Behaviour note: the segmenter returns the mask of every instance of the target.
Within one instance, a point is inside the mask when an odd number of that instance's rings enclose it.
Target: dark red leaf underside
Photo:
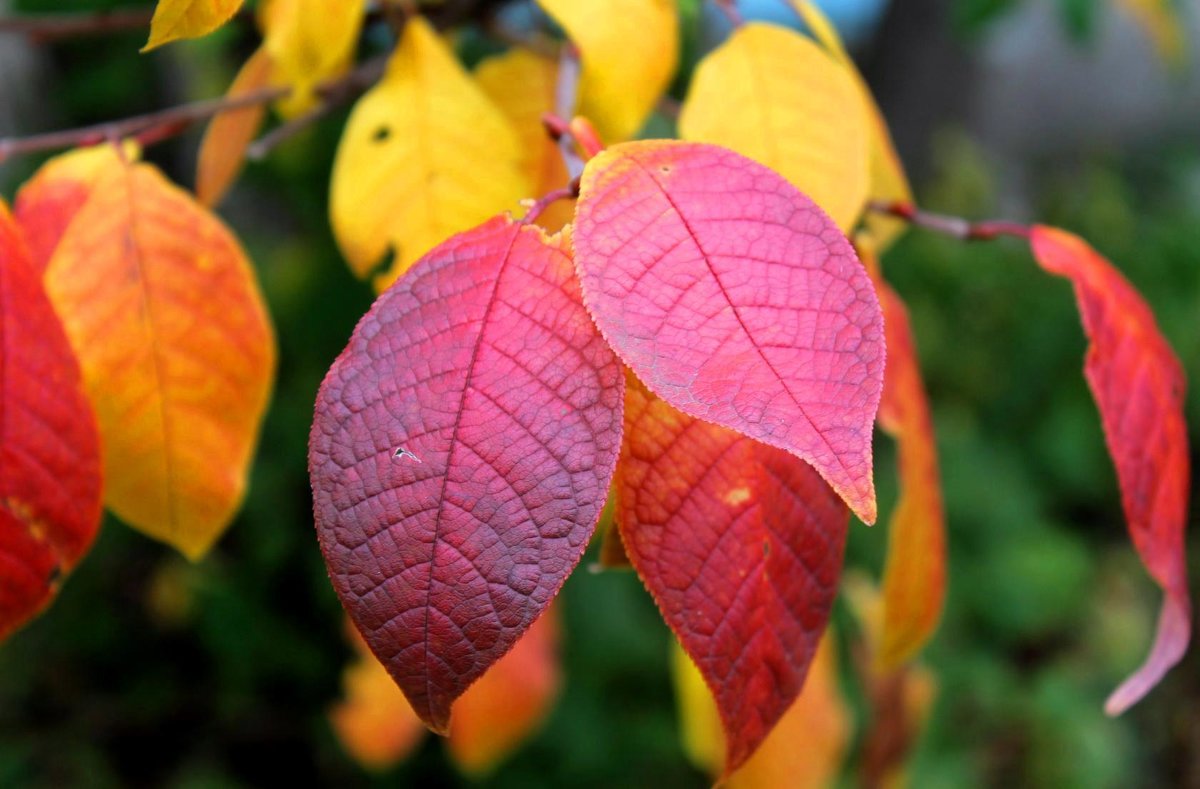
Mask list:
[[[78,364],[61,325],[45,293],[21,234],[7,208],[0,202],[0,639],[6,636],[41,610],[53,598],[61,577],[75,565],[91,545],[99,525],[101,510],[101,465],[95,416],[83,390]]]
[[[872,428],[882,389],[884,343],[881,310],[867,274],[844,235],[821,210],[774,171],[718,146],[664,141],[644,141],[614,146],[588,162],[576,214],[576,261],[587,306],[607,339],[650,390],[684,413],[716,423],[790,452],[810,462],[865,522],[875,521],[875,497],[871,471]]]
[[[623,449],[616,476],[617,516],[627,554],[687,653],[693,658],[714,695],[727,737],[726,775],[737,769],[757,748],[798,695],[829,616],[841,567],[849,511],[810,465],[788,453],[686,415],[632,383],[627,388]]]
[[[1105,707],[1110,714],[1119,714],[1147,694],[1182,657],[1190,640],[1191,620],[1184,541],[1190,480],[1188,441],[1183,411],[1185,380],[1182,366],[1159,330],[1150,308],[1120,272],[1079,237],[1055,228],[1036,226],[1031,233],[1033,254],[1044,269],[1072,281],[1084,328],[1090,342],[1085,363],[1085,375],[1098,407],[1108,447],[1115,465],[1129,531],[1140,557],[1165,594],[1155,643],[1144,664],[1111,695]]]
[[[512,646],[549,603],[584,552],[603,506],[619,448],[623,391],[622,369],[582,306],[565,239],[498,217],[435,248],[376,301],[329,372],[318,397],[309,451],[318,533],[335,588],[366,641],[431,729],[446,732],[452,701]]]

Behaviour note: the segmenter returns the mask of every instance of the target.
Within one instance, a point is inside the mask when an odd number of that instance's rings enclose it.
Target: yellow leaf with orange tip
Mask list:
[[[537,0],[539,4],[563,29],[580,51],[582,68],[579,90],[579,112],[594,123],[604,142],[611,144],[629,139],[639,131],[669,85],[679,62],[679,20],[676,0]]]
[[[946,541],[943,504],[938,459],[930,409],[920,371],[916,348],[905,303],[882,277],[875,252],[870,240],[861,234],[855,245],[874,283],[884,316],[887,353],[883,393],[878,417],[879,425],[897,441],[900,494],[889,522],[888,551],[884,571],[882,609],[877,657],[883,669],[894,668],[913,658],[937,629],[944,603],[946,580]]]
[[[835,642],[826,634],[821,640],[801,693],[752,757],[720,786],[730,789],[776,789],[780,787],[824,787],[834,785],[844,760],[852,732],[852,720],[848,707],[839,690]],[[677,643],[673,643],[672,666],[680,712],[685,752],[696,766],[714,776],[720,775],[725,747],[717,708],[700,673]]]
[[[541,726],[556,700],[561,681],[557,652],[559,632],[557,609],[552,606],[534,623],[516,645],[456,701],[447,743],[451,757],[463,773],[479,777],[495,769]],[[418,744],[426,729],[382,664],[371,653],[353,627],[347,627],[358,658],[344,671],[344,698],[330,712],[330,720],[344,748],[358,762],[369,769],[386,770],[406,758]]]
[[[264,47],[269,55],[274,68],[272,80],[273,84],[290,86],[293,93],[276,103],[276,108],[283,117],[294,117],[312,108],[318,102],[314,90],[319,83],[339,76],[349,68],[356,51],[367,5],[361,0],[269,0],[260,7],[260,23],[264,33]]]
[[[679,129],[682,139],[724,145],[777,171],[818,204],[846,232],[856,223],[866,199],[869,185],[869,118],[852,70],[809,39],[793,31],[767,24],[751,23],[739,27],[724,44],[705,57],[697,67],[679,119]]]
[[[152,19],[149,39],[142,51],[148,51],[176,40],[200,37],[212,32],[229,21],[243,4],[243,0],[159,0]]]
[[[66,227],[45,271],[46,287],[79,359],[88,392],[97,413],[104,451],[106,505],[130,525],[176,547],[192,560],[202,556],[230,522],[243,497],[250,462],[272,382],[275,360],[274,338],[254,276],[240,245],[223,224],[149,165],[121,160],[102,168],[87,199]],[[59,161],[48,166],[69,172],[70,166]]]
[[[199,149],[196,180],[196,195],[201,204],[212,207],[218,204],[236,179],[245,161],[246,150],[257,134],[265,116],[265,107],[259,103],[250,106],[219,113],[209,123]],[[227,96],[233,98],[254,92],[269,85],[272,71],[271,59],[265,49],[259,48],[244,64],[229,89]]]
[[[558,145],[550,139],[542,123],[542,115],[554,111],[558,67],[554,61],[524,49],[514,48],[504,53],[484,60],[476,67],[475,78],[486,94],[507,117],[518,137],[521,154],[520,165],[535,195],[541,195],[568,184],[570,177]],[[549,232],[555,232],[572,219],[574,207],[572,202],[563,200],[549,205],[537,219],[537,223]]]
[[[451,756],[462,771],[472,775],[482,775],[492,771],[534,733],[544,722],[557,698],[561,680],[557,653],[558,635],[557,608],[551,607],[525,633],[510,652],[501,659],[455,702],[448,743]]]
[[[845,65],[863,96],[870,122],[869,151],[869,170],[870,176],[869,199],[878,201],[912,203],[912,193],[902,164],[896,152],[887,123],[869,87],[846,50],[833,25],[812,0],[790,0],[792,5],[827,51]],[[863,219],[881,255],[907,228],[907,222],[878,212],[867,212]]]
[[[105,144],[76,150],[49,160],[20,188],[13,212],[24,232],[34,262],[40,272],[44,271],[63,234],[79,210],[90,196],[94,183],[107,170],[121,167],[123,157],[132,160],[140,156],[136,143],[126,142],[119,153],[114,146]]]
[[[376,283],[385,286],[437,243],[506,209],[512,209],[532,191],[521,169],[522,154],[517,135],[505,117],[470,77],[424,19],[412,18],[381,82],[359,100],[350,117],[337,152],[331,184],[330,213],[335,236],[353,272],[366,278],[379,266],[389,249],[395,253],[392,268]]]

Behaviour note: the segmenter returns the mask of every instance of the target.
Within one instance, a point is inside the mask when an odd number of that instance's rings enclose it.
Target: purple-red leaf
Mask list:
[[[574,242],[585,302],[608,341],[651,391],[688,415],[716,423],[792,453],[812,464],[865,522],[874,522],[876,507],[871,471],[872,428],[881,395],[884,354],[883,324],[879,304],[867,274],[844,235],[816,205],[770,169],[716,145],[647,140],[615,146],[591,159],[583,176]]]
[[[318,396],[309,448],[318,533],[335,589],[375,655],[383,662],[426,724],[442,734],[448,729],[451,703],[512,645],[546,607],[583,554],[603,506],[620,444],[623,372],[582,306],[565,238],[499,216],[436,247],[376,301],[329,372]]]
[[[79,366],[43,286],[25,243],[6,205],[0,200],[0,640],[19,627],[49,603],[59,585],[59,579],[74,566],[90,546],[98,528],[101,514],[101,477],[99,441],[94,413],[83,391]]]
[[[1165,594],[1154,645],[1144,664],[1109,697],[1105,709],[1110,714],[1119,714],[1147,694],[1182,657],[1190,640],[1191,616],[1184,541],[1190,480],[1187,431],[1183,414],[1185,380],[1182,366],[1159,330],[1148,305],[1120,272],[1079,237],[1053,227],[1035,226],[1029,235],[1033,253],[1042,268],[1072,281],[1089,345],[1084,372],[1099,409],[1106,440],[1116,469],[1129,531],[1140,557]]]
[[[799,694],[830,612],[841,567],[848,513],[840,499],[807,463],[786,452],[681,413],[632,382],[627,388],[623,449],[616,476],[617,518],[627,554],[676,635],[699,669],[716,700],[726,735],[725,774],[733,772],[752,754]]]

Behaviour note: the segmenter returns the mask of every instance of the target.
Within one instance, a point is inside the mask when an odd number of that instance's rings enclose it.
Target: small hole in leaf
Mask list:
[[[372,140],[375,142],[385,142],[391,137],[391,129],[387,126],[379,126],[372,135]]]
[[[665,174],[671,172],[671,167],[668,165],[661,165],[660,167],[660,171]]]

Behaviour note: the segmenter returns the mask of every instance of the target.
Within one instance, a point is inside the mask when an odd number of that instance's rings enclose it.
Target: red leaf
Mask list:
[[[578,207],[575,246],[585,302],[612,347],[654,393],[688,415],[716,423],[793,453],[812,464],[864,521],[874,522],[876,505],[871,472],[871,435],[882,386],[884,343],[880,307],[868,277],[845,237],[822,211],[775,172],[718,146],[666,141],[645,141],[614,146],[591,160],[584,174]]]
[[[582,307],[565,239],[499,216],[438,246],[374,303],[327,376],[318,397],[309,451],[317,528],[335,588],[374,653],[383,662],[427,725],[444,734],[453,700],[510,648],[548,604],[583,554],[605,500],[620,441],[623,382],[621,368]]]
[[[617,518],[628,555],[668,623],[698,667],[715,698],[727,737],[726,776],[738,768],[756,749],[799,694],[830,612],[840,571],[848,517],[845,506],[808,464],[785,452],[683,414],[632,383],[627,387],[623,451],[616,476]]]
[[[1183,414],[1185,379],[1181,365],[1156,325],[1152,312],[1130,283],[1106,260],[1079,237],[1056,228],[1036,226],[1030,236],[1033,254],[1043,269],[1072,280],[1089,345],[1084,372],[1099,409],[1107,444],[1115,464],[1130,535],[1146,567],[1165,593],[1156,640],[1144,664],[1109,697],[1105,710],[1115,716],[1141,699],[1182,658],[1190,638],[1191,607],[1187,585],[1184,535],[1190,479],[1187,432]]]
[[[74,566],[90,546],[98,528],[101,511],[101,475],[96,419],[83,391],[79,367],[14,220],[4,203],[0,201],[0,450],[0,639],[5,637],[47,605],[57,589],[59,577]]]

